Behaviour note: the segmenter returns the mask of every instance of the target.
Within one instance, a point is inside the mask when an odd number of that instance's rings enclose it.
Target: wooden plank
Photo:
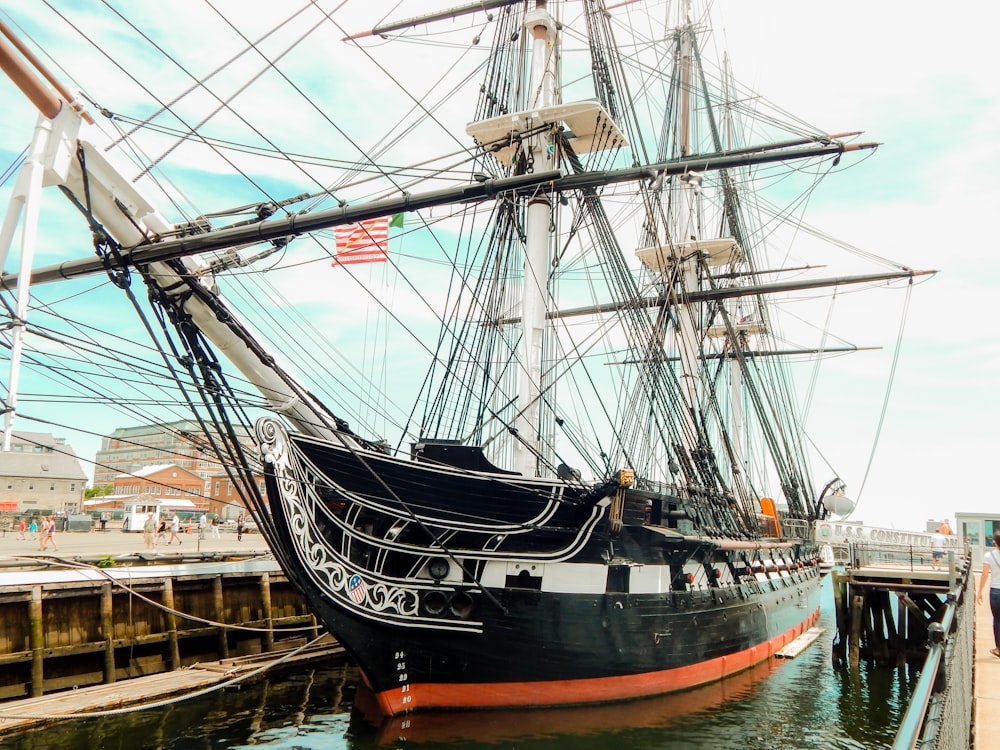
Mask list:
[[[817,627],[811,627],[784,647],[774,654],[780,658],[792,659],[798,656],[825,632],[825,628]]]
[[[261,666],[263,662],[285,658],[289,651],[268,653],[267,658],[236,659],[200,664],[192,668],[162,673],[33,698],[7,702],[0,706],[0,734],[34,725],[50,724],[60,716],[76,718],[78,714],[135,705],[189,692],[228,680],[235,676],[253,671]],[[282,662],[280,668],[284,669],[311,661],[345,658],[344,648],[331,639]]]

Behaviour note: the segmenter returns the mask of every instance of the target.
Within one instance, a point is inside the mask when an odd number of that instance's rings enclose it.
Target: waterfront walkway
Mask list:
[[[181,531],[181,545],[175,542],[169,545],[164,541],[158,542],[153,549],[145,548],[143,533],[126,533],[116,529],[103,532],[56,532],[55,539],[58,549],[40,550],[38,541],[26,538],[21,541],[16,530],[0,534],[0,563],[6,558],[28,556],[47,556],[71,559],[77,558],[90,560],[99,557],[137,556],[170,558],[198,554],[212,555],[268,553],[270,549],[260,533],[243,533],[242,540],[238,540],[234,531],[220,531],[220,538],[214,538],[210,530],[206,530],[202,539],[196,529],[190,533]]]
[[[984,594],[983,604],[976,604],[975,617],[975,643],[973,688],[974,698],[974,719],[975,735],[973,745],[974,750],[991,750],[997,747],[997,739],[1000,735],[1000,659],[989,652],[994,648],[992,628],[992,616],[989,605],[988,589]],[[978,591],[980,572],[976,572],[974,591]]]

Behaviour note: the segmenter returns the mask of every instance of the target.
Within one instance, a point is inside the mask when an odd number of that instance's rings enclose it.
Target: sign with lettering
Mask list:
[[[817,521],[815,528],[815,540],[820,543],[843,544],[857,543],[862,544],[878,544],[908,546],[930,547],[932,537],[931,533],[873,527],[866,526],[858,522]],[[945,545],[951,547],[960,547],[960,541],[957,536],[945,536]]]

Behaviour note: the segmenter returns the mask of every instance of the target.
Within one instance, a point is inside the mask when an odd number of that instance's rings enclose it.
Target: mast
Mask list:
[[[521,361],[515,428],[519,437],[514,447],[514,469],[526,476],[537,476],[539,467],[540,447],[548,441],[540,441],[540,401],[546,322],[550,244],[551,204],[548,194],[541,193],[530,197],[527,208],[524,270],[522,294]],[[554,20],[548,12],[546,0],[536,0],[536,8],[526,15],[524,24],[532,39],[531,68],[528,108],[544,108],[555,105],[557,65],[557,35]],[[540,134],[531,138],[529,162],[533,163],[536,169],[549,170],[554,168],[555,151],[547,148],[547,136]]]
[[[732,300],[728,303],[729,319],[725,332],[727,336],[730,328],[735,328],[737,336],[728,342],[731,353],[735,358],[737,348],[741,355],[732,361],[729,368],[730,406],[730,418],[732,434],[730,448],[734,470],[747,475],[751,472],[744,455],[744,413],[743,404],[744,394],[743,369],[740,363],[749,348],[749,337],[751,333],[764,333],[763,325],[745,324],[739,315],[739,300]],[[724,142],[726,146],[732,146],[732,117],[731,105],[735,97],[728,61],[728,54],[723,55],[722,85],[724,108]],[[741,282],[735,277],[729,280],[729,287],[737,287]]]
[[[52,122],[41,113],[37,120],[34,134],[28,156],[19,174],[0,233],[0,268],[5,266],[19,218],[23,215],[19,261],[19,277],[30,279],[31,270],[37,234],[44,167],[44,157],[52,131]],[[25,327],[31,293],[29,283],[18,286],[16,294],[15,313],[12,319],[12,338],[7,400],[4,418],[2,449],[5,453],[10,450],[18,399],[18,393]]]
[[[698,259],[687,252],[689,241],[695,242],[699,239],[699,223],[697,219],[697,209],[701,180],[700,175],[689,173],[679,180],[679,200],[673,201],[675,234],[671,239],[671,253],[678,277],[675,281],[684,293],[697,289],[698,280]],[[681,302],[676,308],[678,346],[681,360],[681,391],[684,407],[682,414],[682,438],[689,454],[698,447],[697,427],[695,421],[699,400],[698,336],[694,317],[696,312],[689,304]],[[691,103],[692,31],[689,18],[689,7],[686,3],[684,24],[680,31],[679,115],[676,136],[681,157],[687,157],[691,151]]]
[[[697,465],[708,449],[708,427],[703,402],[707,398],[702,381],[705,343],[714,335],[712,329],[704,330],[703,302],[696,298],[703,290],[703,276],[722,266],[730,266],[744,259],[738,241],[731,236],[715,237],[705,236],[702,213],[702,170],[692,169],[672,181],[667,214],[669,222],[664,243],[641,249],[636,254],[658,280],[673,309],[680,389],[679,432],[681,443],[671,447],[684,455],[683,465]],[[675,33],[675,52],[676,70],[672,95],[676,105],[677,116],[671,133],[674,151],[684,161],[695,150],[695,112],[706,110],[699,116],[711,118],[711,103],[708,99],[695,103],[693,96],[699,88],[695,31],[690,12],[690,2],[684,2]],[[743,469],[739,446],[742,442],[741,379],[738,366],[734,361],[730,369],[729,398],[731,406],[729,425],[719,427],[728,436],[721,436],[731,456],[732,483],[739,486]],[[734,347],[743,346],[751,330],[742,326],[737,315],[727,314],[725,326],[712,326]],[[714,147],[724,151],[726,146],[716,137]],[[702,477],[688,477],[700,482]]]

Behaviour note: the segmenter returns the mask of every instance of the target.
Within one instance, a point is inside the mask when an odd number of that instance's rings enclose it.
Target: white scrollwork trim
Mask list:
[[[272,465],[279,490],[281,508],[288,522],[289,535],[305,572],[322,591],[341,605],[353,610],[368,610],[374,613],[412,618],[418,615],[419,601],[415,590],[390,585],[362,574],[363,586],[355,589],[358,599],[351,597],[349,582],[352,575],[361,575],[361,571],[352,567],[327,541],[319,530],[318,519],[328,514],[315,489],[317,480],[323,481],[302,468],[297,462],[286,432],[282,425],[274,420],[265,418],[258,421],[255,426],[263,460]]]

